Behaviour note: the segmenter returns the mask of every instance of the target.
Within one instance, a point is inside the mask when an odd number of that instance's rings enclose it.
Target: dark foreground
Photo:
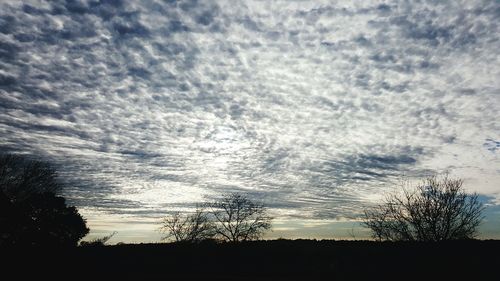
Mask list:
[[[46,249],[36,249],[26,250],[16,249],[1,249],[2,280],[15,280],[33,277],[43,281],[45,277],[60,280],[101,280],[105,278],[112,280],[237,280],[417,280],[500,280],[500,240],[476,241],[462,241],[442,243],[401,243],[354,241],[275,240],[230,244],[202,243],[197,245],[177,244],[144,244],[91,247],[81,247],[70,250]],[[8,274],[15,278],[3,279]]]

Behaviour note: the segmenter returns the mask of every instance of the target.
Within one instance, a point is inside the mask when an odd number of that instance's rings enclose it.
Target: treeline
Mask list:
[[[41,246],[51,245],[66,246],[75,246],[89,231],[85,221],[75,207],[66,205],[65,199],[60,195],[62,186],[57,179],[57,173],[48,163],[16,155],[2,154],[0,158],[0,247]],[[477,236],[478,227],[483,218],[482,214],[484,209],[476,194],[466,193],[463,188],[463,181],[446,177],[429,177],[414,188],[404,185],[402,191],[389,196],[379,205],[365,210],[362,224],[370,229],[374,239],[382,241],[439,241],[472,239]],[[243,194],[234,193],[223,196],[219,201],[200,203],[193,213],[171,213],[163,218],[160,230],[164,235],[165,240],[180,242],[197,243],[204,241],[240,242],[260,239],[271,227],[272,218],[266,206],[251,200]],[[83,245],[102,245],[115,234],[81,243]]]

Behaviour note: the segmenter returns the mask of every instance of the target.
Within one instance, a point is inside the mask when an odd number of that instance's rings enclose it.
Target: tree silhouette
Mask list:
[[[0,155],[0,246],[43,246],[47,245],[76,246],[78,241],[86,235],[89,231],[84,220],[75,207],[67,206],[64,198],[55,194],[60,190],[61,186],[57,179],[57,175],[54,169],[45,162],[32,160],[16,155]]]
[[[436,241],[466,239],[474,238],[477,234],[477,229],[482,219],[483,205],[479,202],[477,194],[468,194],[462,188],[463,180],[457,179],[431,177],[426,179],[414,189],[410,190],[404,187],[402,194],[393,194],[386,198],[385,202],[370,210],[366,210],[363,225],[371,229],[373,237],[379,240],[402,241]]]
[[[259,239],[265,232],[271,228],[271,222],[272,218],[267,213],[267,208],[262,205],[253,202],[241,194],[230,194],[223,197],[220,201],[207,204],[211,210],[217,224],[216,229],[216,233],[219,238],[226,241],[235,242]]]
[[[198,207],[194,214],[184,216],[177,212],[167,216],[163,219],[160,231],[166,234],[163,238],[164,240],[173,238],[176,242],[198,242],[214,238],[216,233],[214,224],[210,219],[208,213]]]

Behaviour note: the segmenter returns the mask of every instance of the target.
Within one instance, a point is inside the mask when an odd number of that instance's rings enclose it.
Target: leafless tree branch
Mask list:
[[[478,227],[482,219],[483,206],[479,200],[477,194],[468,194],[462,189],[463,179],[451,179],[446,176],[441,178],[431,177],[426,179],[414,189],[404,188],[402,194],[393,194],[387,197],[384,203],[372,209],[365,211],[364,226],[371,229],[373,237],[379,240],[402,241],[437,241],[463,239],[470,239],[476,237]]]
[[[271,222],[272,218],[267,213],[267,209],[264,205],[253,202],[241,194],[231,194],[222,198],[220,201],[207,204],[217,224],[216,231],[218,237],[223,240],[234,242],[252,240],[258,240],[265,232],[271,228]]]

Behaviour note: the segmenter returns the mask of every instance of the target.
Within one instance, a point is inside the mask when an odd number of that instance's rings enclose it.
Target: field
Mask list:
[[[56,279],[72,280],[76,278],[88,280],[107,278],[111,280],[129,279],[136,280],[206,280],[210,279],[225,280],[350,280],[354,279],[393,280],[417,279],[428,280],[489,280],[499,276],[500,256],[500,240],[474,241],[459,241],[440,243],[403,243],[362,241],[304,240],[270,240],[233,244],[208,242],[197,244],[129,244],[95,247],[81,247],[69,250],[47,249],[2,250],[3,272],[21,278],[35,275],[39,278],[47,276]]]

